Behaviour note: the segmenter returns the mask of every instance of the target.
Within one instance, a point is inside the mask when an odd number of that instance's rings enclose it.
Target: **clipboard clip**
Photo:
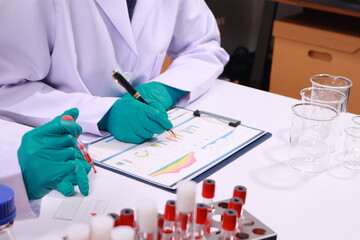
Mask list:
[[[193,113],[194,116],[199,117],[202,115],[214,118],[219,120],[223,122],[226,122],[229,126],[236,127],[240,125],[241,123],[242,122],[234,119],[229,118],[219,115],[203,111],[197,110],[196,109]]]

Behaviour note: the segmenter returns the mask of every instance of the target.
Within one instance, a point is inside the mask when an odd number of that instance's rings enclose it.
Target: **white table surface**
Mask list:
[[[219,80],[211,90],[188,107],[193,110],[199,109],[241,120],[243,124],[271,132],[272,137],[209,177],[216,181],[216,190],[215,201],[230,198],[235,185],[243,185],[247,187],[247,199],[244,208],[278,234],[277,239],[282,240],[353,240],[360,239],[360,173],[356,173],[342,167],[339,158],[342,148],[340,139],[339,148],[333,155],[329,170],[320,174],[308,174],[299,172],[287,166],[287,154],[292,115],[291,107],[297,100]],[[15,222],[13,229],[18,240],[24,239],[29,240],[45,234],[55,234],[64,236],[67,225],[78,219],[91,200],[98,201],[102,200],[108,203],[106,213],[115,212],[119,213],[122,208],[136,208],[137,203],[143,198],[151,198],[157,201],[158,211],[162,213],[167,200],[177,198],[174,194],[159,189],[98,167],[98,174],[90,174],[90,194],[83,201],[73,220],[74,221],[54,219],[54,215],[64,198],[57,192],[53,191],[42,200],[41,216],[37,219]],[[198,201],[201,201],[201,184],[198,184]]]

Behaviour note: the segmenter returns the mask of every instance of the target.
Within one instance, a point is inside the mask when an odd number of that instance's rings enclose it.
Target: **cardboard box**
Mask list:
[[[279,94],[299,99],[301,89],[311,86],[310,77],[317,74],[325,73],[337,76],[343,76],[349,78],[353,83],[350,93],[348,111],[353,113],[360,114],[360,19],[352,17],[321,12],[313,11],[309,11],[302,14],[289,17],[275,21],[273,30],[274,42],[273,60],[272,64],[270,80],[270,91]]]

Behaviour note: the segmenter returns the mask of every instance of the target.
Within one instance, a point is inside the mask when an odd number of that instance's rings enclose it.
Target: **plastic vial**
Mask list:
[[[16,209],[14,199],[14,193],[12,189],[4,185],[0,184],[0,240],[14,240],[15,238],[11,227],[12,227],[14,219],[16,215]]]

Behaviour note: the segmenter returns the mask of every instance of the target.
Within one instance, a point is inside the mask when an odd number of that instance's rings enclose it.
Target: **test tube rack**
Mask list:
[[[277,234],[271,229],[244,209],[242,211],[242,217],[241,223],[235,235],[235,239],[258,240],[277,240]],[[214,208],[212,212],[212,218],[210,236],[206,238],[210,240],[219,240],[220,238],[221,221],[221,217],[228,206],[229,199],[220,201],[214,202]]]

